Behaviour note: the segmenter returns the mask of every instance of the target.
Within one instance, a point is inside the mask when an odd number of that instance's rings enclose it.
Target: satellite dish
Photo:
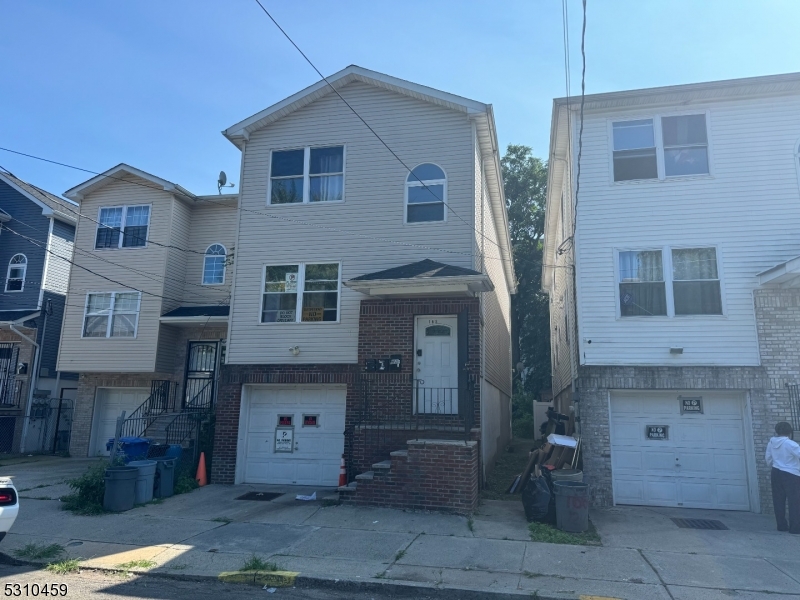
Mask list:
[[[232,183],[228,184],[227,181],[227,176],[224,171],[220,171],[218,182],[218,193],[221,194],[221,187],[234,187],[235,184]]]

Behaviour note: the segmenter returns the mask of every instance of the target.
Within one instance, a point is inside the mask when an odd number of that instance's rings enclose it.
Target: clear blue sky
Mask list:
[[[221,168],[238,184],[239,154],[218,132],[318,80],[316,75],[252,0],[130,0],[126,1],[0,0],[0,74],[0,145],[100,172],[123,161],[178,183],[199,194],[216,192],[215,181]],[[538,156],[546,156],[552,98],[565,95],[561,0],[345,0],[261,0],[326,76],[351,63],[494,105],[501,147],[511,143],[530,144]],[[587,93],[800,71],[800,3],[796,0],[588,0],[587,51]],[[58,194],[90,176],[0,151],[0,164],[21,177]],[[572,93],[579,91],[581,0],[569,0]]]

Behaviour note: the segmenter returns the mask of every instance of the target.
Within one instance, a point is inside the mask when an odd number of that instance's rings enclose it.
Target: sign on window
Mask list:
[[[294,310],[279,310],[277,316],[277,322],[295,322],[296,318],[295,319],[295,314],[296,314]]]
[[[285,275],[285,292],[296,292],[298,287],[298,272],[287,272]]]
[[[323,321],[324,309],[320,307],[321,308],[311,307],[303,307],[302,314],[302,320],[305,322],[312,321]]]

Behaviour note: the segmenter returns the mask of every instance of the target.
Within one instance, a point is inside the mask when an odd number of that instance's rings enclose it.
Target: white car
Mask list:
[[[0,541],[4,538],[16,520],[19,510],[19,501],[17,491],[10,479],[6,478],[0,478]]]

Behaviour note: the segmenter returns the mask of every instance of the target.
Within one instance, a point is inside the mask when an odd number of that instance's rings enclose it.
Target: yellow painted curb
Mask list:
[[[288,587],[293,586],[296,578],[300,574],[299,572],[279,571],[236,571],[234,572],[223,572],[218,575],[218,580],[227,583],[238,583],[274,587]]]

